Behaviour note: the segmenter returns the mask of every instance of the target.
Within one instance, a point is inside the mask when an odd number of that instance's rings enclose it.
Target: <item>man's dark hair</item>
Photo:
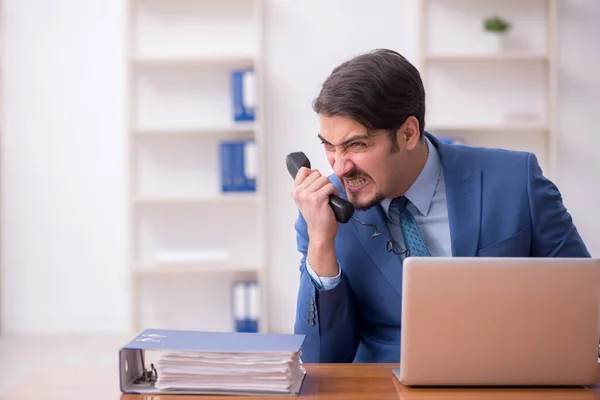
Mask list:
[[[359,55],[337,66],[325,81],[318,96],[313,103],[313,109],[316,113],[331,116],[343,116],[359,122],[370,131],[382,129],[387,130],[394,149],[398,148],[396,132],[409,116],[413,116],[419,121],[420,136],[423,137],[425,112],[425,92],[420,73],[407,59],[395,51],[387,49],[377,49],[367,53]]]

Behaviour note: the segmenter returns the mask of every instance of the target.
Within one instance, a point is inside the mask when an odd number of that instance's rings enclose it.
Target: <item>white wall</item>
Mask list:
[[[1,313],[3,330],[24,332],[101,330],[123,330],[127,325],[128,298],[125,283],[125,223],[123,73],[123,40],[124,6],[121,0],[86,1],[76,0],[3,0],[2,20],[4,45],[2,82],[4,121],[2,136],[2,236]]]
[[[4,124],[2,143],[2,230],[1,319],[4,332],[126,331],[128,327],[126,261],[124,120],[123,45],[124,4],[122,0],[87,1],[79,0],[3,0],[4,48],[3,98]],[[289,151],[304,150],[316,167],[327,170],[316,136],[318,125],[310,107],[320,84],[334,66],[354,53],[376,47],[394,47],[413,61],[416,55],[416,0],[401,2],[393,0],[346,0],[342,8],[338,0],[272,1],[267,4],[266,42],[268,165],[271,254],[270,321],[272,331],[289,332],[293,326],[299,261],[293,228],[296,212],[289,193],[291,181],[283,161]],[[600,159],[593,154],[600,118],[600,75],[596,73],[599,56],[596,44],[600,29],[593,21],[600,15],[600,3],[583,0],[560,1],[560,91],[559,96],[560,150],[559,165],[561,190],[583,236],[594,255],[600,257],[600,213],[594,203],[600,195]]]

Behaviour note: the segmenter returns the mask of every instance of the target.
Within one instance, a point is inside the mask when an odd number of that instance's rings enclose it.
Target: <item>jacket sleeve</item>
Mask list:
[[[528,193],[533,233],[531,255],[535,257],[591,257],[573,222],[572,218],[563,203],[561,194],[555,184],[544,176],[535,155],[530,153],[528,160]]]
[[[355,357],[359,337],[356,319],[356,301],[342,268],[340,281],[333,289],[323,290],[311,277],[306,268],[306,262],[308,247],[308,237],[306,223],[301,213],[295,225],[297,236],[297,243],[298,249],[302,255],[300,266],[300,282],[297,300],[296,317],[294,329],[295,333],[307,335],[302,348],[302,361],[306,363],[351,363]]]

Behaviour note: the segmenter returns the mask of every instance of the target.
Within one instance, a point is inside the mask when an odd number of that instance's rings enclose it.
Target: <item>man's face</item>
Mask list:
[[[369,136],[366,128],[354,120],[340,116],[330,116],[319,115],[320,133],[329,163],[342,184],[349,201],[353,203],[356,209],[365,210],[380,203],[384,198],[397,196],[407,188],[401,174],[407,165],[408,159],[406,149],[400,140],[399,149],[395,151],[386,131],[372,132]]]

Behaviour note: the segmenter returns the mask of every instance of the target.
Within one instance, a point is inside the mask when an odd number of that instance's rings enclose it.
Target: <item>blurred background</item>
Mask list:
[[[1,42],[0,229],[0,394],[29,368],[47,363],[115,363],[119,347],[143,328],[164,328],[288,333],[293,331],[300,262],[293,225],[298,214],[290,194],[292,181],[284,164],[287,153],[304,150],[315,168],[331,173],[318,140],[318,121],[310,106],[324,80],[336,65],[359,53],[383,47],[399,51],[420,69],[427,88],[426,130],[452,143],[535,151],[547,176],[557,184],[581,234],[593,256],[600,257],[600,161],[596,146],[600,123],[600,25],[600,2],[593,0],[104,0],[2,0],[0,14]]]

